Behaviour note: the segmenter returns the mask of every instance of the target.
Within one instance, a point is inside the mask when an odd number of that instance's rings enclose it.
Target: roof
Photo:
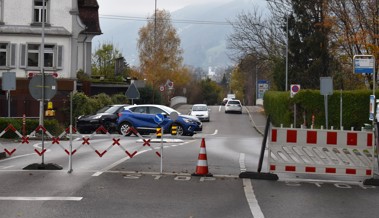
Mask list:
[[[97,0],[78,0],[79,14],[79,16],[82,21],[86,26],[86,29],[82,33],[98,35],[102,34],[100,27],[98,10],[99,8],[99,4],[98,6]]]
[[[22,34],[37,35],[41,35],[42,29],[42,27],[21,26],[10,25],[6,25],[4,26],[0,26],[0,34]],[[51,35],[66,36],[70,36],[71,34],[69,31],[62,27],[49,27],[44,30],[46,34]]]

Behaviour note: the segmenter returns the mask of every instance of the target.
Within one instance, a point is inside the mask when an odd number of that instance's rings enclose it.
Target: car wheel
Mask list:
[[[132,127],[132,125],[128,122],[123,122],[119,125],[118,129],[120,134],[124,135],[125,136],[130,136],[132,133],[132,131],[130,131]]]
[[[184,135],[184,129],[181,125],[177,124],[176,123],[177,127],[177,135],[182,136]]]

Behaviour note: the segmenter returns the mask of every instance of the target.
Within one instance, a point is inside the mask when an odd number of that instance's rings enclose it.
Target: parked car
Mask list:
[[[204,121],[210,121],[210,110],[206,104],[194,104],[192,107],[191,112],[190,110],[190,115],[197,117],[199,120]]]
[[[119,113],[118,124],[118,129],[119,133],[128,136],[132,134],[129,128],[133,127],[141,134],[151,133],[155,133],[156,129],[159,125],[163,127],[165,133],[171,132],[171,128],[173,124],[177,124],[177,135],[187,135],[192,136],[197,132],[202,131],[202,122],[198,118],[188,115],[182,115],[177,111],[167,106],[150,104],[144,105],[134,105],[125,107],[125,110]],[[156,123],[155,119],[154,119],[157,114],[162,114],[164,119],[160,124]],[[170,113],[176,112],[179,115],[175,121],[170,118]]]
[[[238,100],[228,100],[228,101],[225,105],[225,113],[229,113],[233,112],[236,113],[240,113],[241,115],[242,111],[242,106],[240,101]]]
[[[109,105],[102,108],[95,113],[97,114],[79,116],[76,122],[76,129],[77,129],[79,133],[91,133],[95,131],[101,126],[103,126],[107,131],[112,132],[117,132],[117,125],[118,113],[122,111],[126,105],[127,104],[118,104],[114,105]]]

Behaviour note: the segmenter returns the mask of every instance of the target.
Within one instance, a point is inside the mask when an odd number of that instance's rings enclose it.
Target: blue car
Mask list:
[[[135,105],[124,107],[123,111],[119,113],[119,117],[117,121],[118,125],[118,130],[120,134],[128,136],[132,134],[131,127],[135,128],[140,134],[155,133],[158,126],[163,127],[165,133],[171,132],[171,128],[174,123],[177,127],[177,135],[185,135],[192,136],[197,132],[202,131],[202,122],[198,118],[188,115],[183,115],[171,108],[163,105],[145,104],[147,105]],[[159,125],[154,119],[157,114],[163,114],[163,120]],[[177,119],[175,121],[170,118],[170,114],[175,111],[178,115]]]

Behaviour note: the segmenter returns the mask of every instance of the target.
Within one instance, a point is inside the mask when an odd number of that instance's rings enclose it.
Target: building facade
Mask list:
[[[57,81],[57,94],[52,100],[56,107],[67,97],[70,92],[76,89],[76,75],[79,70],[83,70],[86,74],[91,74],[91,62],[92,40],[95,36],[101,34],[100,24],[99,26],[98,5],[97,0],[0,0],[0,76],[5,72],[15,72],[16,76],[16,90],[10,92],[10,97],[12,101],[11,108],[15,108],[10,112],[13,117],[21,116],[25,114],[30,117],[38,115],[38,105],[35,111],[31,106],[40,104],[35,100],[33,101],[28,89],[28,85],[29,81],[35,74],[39,74],[43,71],[46,75],[53,75]],[[8,113],[4,104],[5,96],[3,92],[0,96],[0,115],[3,116]],[[56,117],[60,119],[59,110]]]

